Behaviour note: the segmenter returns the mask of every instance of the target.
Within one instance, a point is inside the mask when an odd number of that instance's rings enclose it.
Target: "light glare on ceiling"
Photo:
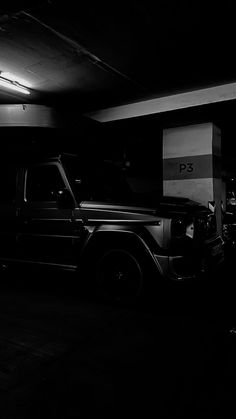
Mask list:
[[[31,88],[31,86],[29,82],[24,79],[20,78],[17,76],[9,72],[5,71],[1,71],[0,74],[0,76],[4,78],[5,79],[9,80],[13,82],[15,82],[27,88]]]
[[[0,86],[2,86],[5,88],[16,91],[20,93],[22,93],[28,95],[30,94],[30,91],[25,87],[19,84],[19,82],[15,80],[14,81],[6,78],[4,77],[3,76],[4,73],[1,72],[0,75]]]

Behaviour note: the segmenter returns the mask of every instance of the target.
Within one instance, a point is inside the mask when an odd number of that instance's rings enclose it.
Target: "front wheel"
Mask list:
[[[97,260],[95,266],[95,278],[96,290],[99,295],[117,301],[131,301],[137,299],[140,295],[143,287],[144,269],[141,262],[135,254],[129,250],[117,249],[112,249],[104,252]]]

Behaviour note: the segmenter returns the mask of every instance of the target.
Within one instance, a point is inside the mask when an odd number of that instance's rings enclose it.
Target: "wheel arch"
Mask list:
[[[80,263],[85,267],[87,262],[92,260],[93,256],[95,258],[97,254],[111,246],[129,249],[129,250],[137,252],[144,257],[147,263],[150,263],[150,268],[157,271],[161,274],[160,269],[151,251],[148,246],[140,235],[134,230],[128,230],[124,227],[118,226],[110,227],[105,226],[99,228],[90,236],[85,245],[80,255]]]

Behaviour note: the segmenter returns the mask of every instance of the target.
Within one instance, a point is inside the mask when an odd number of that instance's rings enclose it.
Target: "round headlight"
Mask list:
[[[176,238],[179,238],[185,235],[186,235],[186,224],[183,219],[174,219],[173,221],[172,219],[171,230],[172,236]]]

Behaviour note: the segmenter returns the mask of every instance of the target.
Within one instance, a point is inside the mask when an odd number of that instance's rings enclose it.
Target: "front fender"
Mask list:
[[[80,256],[82,263],[86,260],[90,260],[94,256],[103,249],[107,248],[111,248],[112,246],[124,248],[129,248],[130,250],[137,251],[148,261],[149,261],[150,265],[156,269],[160,272],[161,270],[155,257],[151,249],[147,243],[142,236],[142,231],[134,228],[127,229],[127,226],[107,225],[102,225],[92,231],[89,235],[83,248]]]

